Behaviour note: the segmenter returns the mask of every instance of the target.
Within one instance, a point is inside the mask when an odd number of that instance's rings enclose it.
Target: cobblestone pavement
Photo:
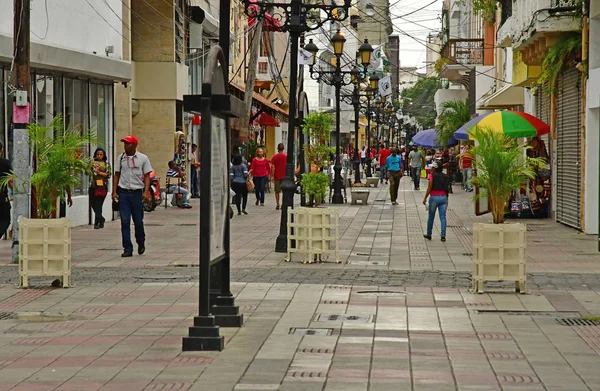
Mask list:
[[[362,284],[384,286],[467,288],[471,287],[471,274],[467,272],[434,271],[382,270],[322,270],[287,267],[273,267],[269,268],[233,269],[231,279],[236,282],[317,284],[336,284],[349,285]],[[198,281],[198,271],[196,267],[162,268],[132,268],[78,267],[73,269],[73,281],[76,286],[98,285],[103,286],[125,283]],[[600,291],[600,274],[551,273],[528,273],[528,287],[533,290],[553,290]],[[0,284],[16,285],[18,281],[16,265],[0,267]],[[36,286],[48,286],[52,278],[30,277],[30,284]],[[510,283],[491,283],[487,286],[503,291],[515,289]]]
[[[552,390],[561,391],[600,390],[600,327],[579,317],[600,313],[600,294],[589,291],[541,291],[528,295],[506,294],[471,294],[465,289],[412,287],[404,288],[386,288],[370,285],[259,283],[233,283],[232,288],[246,320],[242,328],[221,328],[226,344],[223,352],[181,352],[181,342],[197,311],[198,285],[192,282],[146,283],[79,286],[69,289],[36,289],[22,290],[0,285],[0,390],[153,391],[237,391],[241,390],[328,391]]]
[[[382,269],[393,270],[471,272],[472,222],[488,222],[489,216],[475,216],[470,198],[473,194],[461,192],[459,186],[455,186],[456,193],[451,195],[448,216],[448,241],[444,243],[439,240],[437,221],[434,241],[427,241],[422,237],[426,224],[426,212],[422,204],[423,191],[413,191],[408,177],[402,179],[398,207],[390,204],[387,184],[371,190],[369,205],[362,206],[346,204],[337,206],[341,217],[341,232],[340,248],[342,264],[326,263],[318,265],[302,265],[296,257],[290,264],[284,262],[285,254],[274,252],[275,240],[278,234],[280,212],[274,209],[274,194],[268,194],[265,207],[255,206],[251,198],[248,216],[235,216],[232,222],[232,267],[244,269],[292,265],[297,268],[324,270]],[[73,265],[80,267],[121,267],[125,268],[186,266],[198,264],[198,200],[192,200],[195,209],[187,210],[158,208],[155,212],[146,214],[147,249],[145,256],[121,259],[120,228],[118,222],[107,223],[104,230],[94,230],[90,227],[77,227],[72,230],[73,252]],[[600,255],[597,251],[596,236],[589,236],[548,220],[528,220],[528,271],[536,273],[600,273]],[[10,263],[10,242],[0,240],[0,264]]]

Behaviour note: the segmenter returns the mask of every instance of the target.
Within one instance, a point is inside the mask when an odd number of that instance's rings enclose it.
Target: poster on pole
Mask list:
[[[211,154],[212,158],[210,203],[211,229],[210,233],[211,239],[210,259],[213,260],[225,255],[225,234],[226,224],[228,217],[227,208],[229,193],[229,163],[227,159],[227,145],[226,120],[217,116],[212,116],[211,139]]]

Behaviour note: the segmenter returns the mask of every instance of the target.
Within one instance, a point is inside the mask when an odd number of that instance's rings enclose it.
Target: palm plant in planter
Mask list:
[[[48,126],[34,124],[28,125],[28,139],[35,167],[34,173],[28,178],[17,177],[12,173],[0,180],[0,187],[12,180],[15,187],[26,193],[30,187],[33,199],[35,219],[19,217],[19,267],[22,286],[27,287],[27,276],[59,276],[63,278],[63,286],[69,286],[71,256],[70,235],[70,221],[66,219],[52,219],[53,214],[56,210],[57,199],[64,199],[65,190],[80,186],[82,174],[91,172],[91,158],[86,157],[82,152],[91,143],[95,143],[95,131],[84,131],[79,127],[65,129],[62,117],[57,115]]]
[[[535,167],[545,165],[545,159],[525,157],[527,146],[520,145],[513,139],[506,138],[502,133],[491,129],[476,127],[468,134],[475,140],[475,146],[470,150],[476,170],[472,183],[479,187],[480,191],[473,199],[484,198],[488,200],[493,218],[493,224],[474,224],[473,233],[473,290],[482,293],[485,281],[515,281],[517,291],[526,292],[526,228],[525,224],[503,224],[507,202],[512,193],[520,191],[535,174]]]
[[[330,139],[331,129],[333,121],[331,115],[321,112],[313,112],[305,117],[302,129],[310,141],[310,145],[305,145],[305,149],[304,153],[307,163],[319,167],[323,167],[331,152],[331,148],[326,145]],[[309,173],[302,176],[302,189],[315,206],[322,202],[325,198],[329,184],[329,178],[326,173],[319,172],[315,173]]]

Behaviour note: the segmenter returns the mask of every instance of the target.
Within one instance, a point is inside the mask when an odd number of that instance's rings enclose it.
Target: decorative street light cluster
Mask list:
[[[300,125],[297,120],[297,84],[299,41],[300,35],[309,31],[319,29],[328,21],[340,22],[348,18],[352,0],[344,0],[343,5],[331,4],[307,4],[300,0],[291,0],[287,2],[270,2],[262,0],[243,0],[246,16],[263,19],[268,16],[276,20],[281,24],[281,31],[289,33],[290,42],[289,109],[289,129],[287,143],[287,151],[286,174],[285,178],[282,182],[283,199],[280,224],[280,230],[276,243],[276,252],[287,252],[287,211],[289,207],[293,207],[295,187],[294,180],[294,157],[295,131]],[[322,12],[326,14],[326,18],[314,18],[313,15]]]
[[[347,40],[342,33],[338,30],[331,40],[336,58],[335,68],[333,71],[315,70],[315,66],[319,49],[312,39],[303,48],[311,53],[313,61],[310,67],[310,74],[312,79],[329,84],[335,87],[336,113],[336,126],[335,130],[336,148],[334,170],[334,190],[332,199],[332,203],[341,205],[344,201],[341,190],[341,174],[342,166],[340,156],[340,110],[341,90],[342,86],[354,84],[356,88],[362,79],[366,78],[367,67],[371,60],[371,55],[374,49],[367,40],[359,47],[358,51],[360,62],[363,67],[361,71],[355,64],[351,71],[342,71],[341,66],[341,58],[344,52],[344,44]]]

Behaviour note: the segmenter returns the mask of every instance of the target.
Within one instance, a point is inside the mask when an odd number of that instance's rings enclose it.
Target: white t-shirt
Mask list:
[[[362,158],[366,158],[366,150],[364,149],[363,148],[360,152],[360,157]]]

